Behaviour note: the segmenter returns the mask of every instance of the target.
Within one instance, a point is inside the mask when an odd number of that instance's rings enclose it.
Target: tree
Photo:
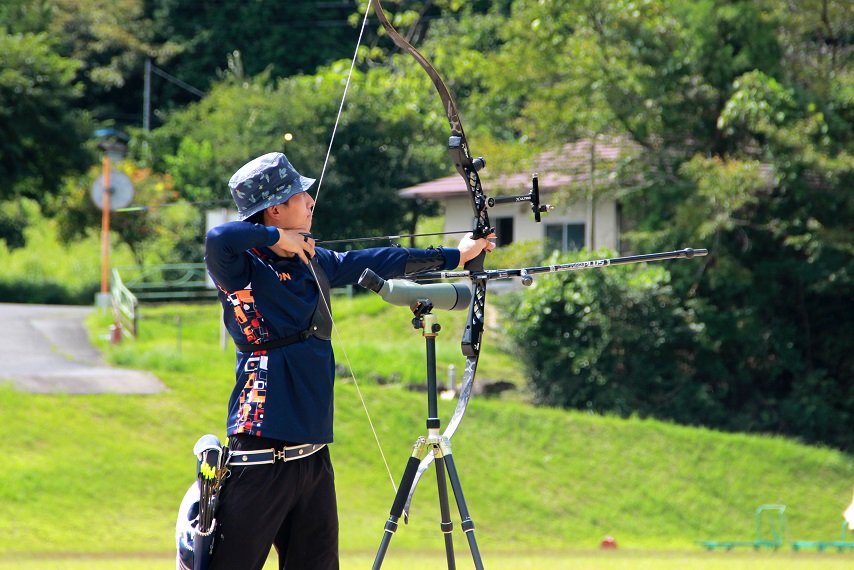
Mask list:
[[[81,97],[75,106],[80,109],[85,109],[98,121],[109,121],[123,126],[140,124],[142,111],[143,68],[145,60],[157,53],[167,56],[173,48],[152,43],[151,21],[144,17],[142,0],[11,0],[6,8],[10,30],[21,33],[44,33],[53,39],[52,49],[60,55],[78,62],[77,79],[85,97]]]
[[[81,93],[80,85],[75,80],[78,64],[74,61],[57,55],[46,34],[8,34],[0,29],[0,177],[4,181],[0,194],[0,199],[8,199],[24,196],[33,198],[43,203],[46,197],[57,191],[65,175],[83,171],[92,162],[93,156],[84,143],[92,126],[83,114],[71,109]]]
[[[168,263],[182,263],[202,260],[203,248],[199,236],[203,230],[203,223],[194,207],[178,197],[174,190],[170,177],[157,174],[146,168],[140,168],[128,161],[112,165],[114,171],[121,172],[129,177],[134,187],[134,197],[131,206],[111,213],[110,223],[111,229],[131,251],[137,264],[141,266]],[[102,213],[90,197],[90,189],[96,178],[102,174],[100,168],[93,168],[84,175],[66,177],[63,191],[49,200],[49,211],[53,212],[59,235],[66,241],[74,241],[99,231]]]
[[[213,86],[205,99],[171,115],[168,122],[145,137],[143,133],[136,133],[131,155],[141,160],[148,156],[155,171],[171,174],[180,197],[198,204],[201,212],[206,204],[222,206],[232,203],[226,181],[247,161],[266,152],[283,151],[302,174],[318,179],[321,174],[349,63],[343,61],[312,76],[301,76],[275,81],[266,72],[250,79],[232,73]],[[355,77],[320,191],[315,228],[323,240],[402,232],[413,225],[406,203],[396,195],[398,189],[436,176],[450,168],[440,144],[424,148],[406,141],[425,139],[425,129],[440,142],[444,137],[433,127],[426,127],[417,98],[413,98],[412,81],[423,82],[389,74],[388,70],[378,68]],[[432,93],[423,88],[422,92],[432,103]]]
[[[156,0],[146,3],[146,16],[152,20],[155,40],[166,48],[157,53],[155,63],[190,85],[206,92],[227,69],[225,60],[230,54],[239,53],[248,76],[255,76],[267,70],[272,78],[287,77],[301,73],[313,73],[316,68],[352,54],[359,31],[348,19],[355,7],[352,3],[319,3],[306,0],[282,2],[275,0],[259,0],[247,2],[237,0],[209,3],[186,0]],[[154,87],[154,99],[163,111],[195,101],[191,95],[166,82],[159,82]]]

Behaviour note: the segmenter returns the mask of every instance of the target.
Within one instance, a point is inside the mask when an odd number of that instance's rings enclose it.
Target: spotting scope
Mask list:
[[[360,286],[378,293],[387,302],[394,305],[414,308],[421,301],[429,299],[435,309],[444,310],[462,310],[467,309],[471,301],[471,290],[464,283],[443,283],[421,284],[402,279],[395,279],[385,280],[369,269],[365,269],[358,282]]]

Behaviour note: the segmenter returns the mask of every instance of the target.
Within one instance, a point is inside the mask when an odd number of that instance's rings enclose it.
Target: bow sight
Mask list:
[[[548,213],[554,209],[550,204],[541,205],[540,200],[538,180],[538,173],[534,173],[532,177],[532,189],[530,193],[524,195],[492,197],[486,197],[486,207],[493,207],[500,204],[527,202],[533,203],[531,209],[534,215],[534,218],[537,223],[541,222],[541,213]],[[482,156],[471,160],[474,170],[478,172],[485,167],[486,161]],[[451,147],[454,145],[452,136],[452,140]]]
[[[529,201],[532,203],[531,209],[533,213],[534,218],[537,223],[541,222],[541,213],[547,213],[555,209],[550,204],[540,205],[540,199],[538,181],[538,175],[536,172],[532,177],[532,189],[529,194],[516,196],[505,196],[494,198],[488,198],[487,203],[490,208],[497,204],[512,203],[517,203]]]

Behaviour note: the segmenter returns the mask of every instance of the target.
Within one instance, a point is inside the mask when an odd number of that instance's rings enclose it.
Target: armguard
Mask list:
[[[442,247],[434,248],[431,247],[425,250],[415,249],[406,249],[409,255],[404,270],[405,275],[410,275],[444,268],[446,262],[444,252]]]

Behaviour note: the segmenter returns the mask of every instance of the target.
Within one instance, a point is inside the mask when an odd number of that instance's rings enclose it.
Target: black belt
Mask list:
[[[250,352],[265,351],[290,345],[303,341],[312,335],[317,330],[317,326],[313,326],[311,329],[273,341],[253,344],[243,344],[235,342],[235,345],[238,350],[245,352]]]
[[[227,462],[229,466],[252,466],[257,465],[272,464],[279,460],[286,462],[306,457],[313,454],[323,448],[327,444],[305,444],[295,446],[285,447],[280,450],[273,448],[260,450],[232,451]]]

